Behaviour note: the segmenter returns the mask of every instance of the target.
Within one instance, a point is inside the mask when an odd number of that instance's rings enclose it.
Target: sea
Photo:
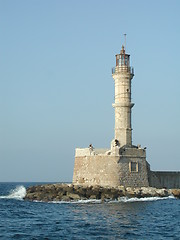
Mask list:
[[[121,198],[117,201],[108,201],[102,202],[98,200],[71,202],[37,202],[24,201],[23,198],[25,196],[27,187],[34,185],[43,184],[41,183],[0,183],[0,239],[4,240],[8,239],[39,240],[70,239],[74,240],[109,239],[133,239],[154,240],[167,239],[180,240],[180,201],[171,196],[163,199],[159,198],[144,198],[140,199],[132,198]]]

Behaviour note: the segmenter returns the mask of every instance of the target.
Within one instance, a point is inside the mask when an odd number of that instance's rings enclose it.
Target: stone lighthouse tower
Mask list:
[[[131,101],[131,81],[134,75],[133,67],[132,69],[130,66],[130,55],[126,54],[123,44],[119,55],[118,53],[116,56],[116,65],[117,66],[112,69],[112,75],[115,82],[115,103],[113,103],[113,106],[115,110],[115,138],[116,142],[120,147],[125,146],[131,146],[132,144],[132,137],[131,116],[131,109],[134,105]]]
[[[115,136],[111,143],[111,149],[97,149],[91,144],[85,148],[76,148],[75,153],[75,159],[73,179],[73,184],[87,185],[96,186],[96,185],[105,186],[116,187],[121,185],[134,187],[149,186],[149,175],[150,167],[146,159],[146,150],[139,145],[137,146],[132,144],[131,110],[134,105],[131,101],[131,81],[134,75],[134,72],[130,65],[130,55],[125,52],[124,46],[123,45],[120,54],[116,54],[116,65],[112,70],[112,74],[115,84],[115,101],[113,104],[115,111]]]

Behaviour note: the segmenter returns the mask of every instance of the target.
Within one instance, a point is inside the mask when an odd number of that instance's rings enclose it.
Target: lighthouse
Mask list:
[[[133,78],[134,74],[134,70],[130,65],[130,55],[125,52],[125,48],[122,44],[122,50],[121,48],[120,54],[116,54],[116,65],[112,70],[112,76],[114,80],[115,86],[115,102],[112,104],[115,110],[115,138],[116,144],[120,147],[127,146],[131,146],[132,144],[132,136],[131,115],[131,110],[134,105],[135,104],[131,102],[131,81]]]
[[[134,71],[130,64],[130,55],[126,53],[124,45],[123,44],[119,54],[116,54],[116,64],[112,71],[112,75],[115,85],[115,96],[113,105],[115,112],[115,125],[114,138],[111,142],[111,147],[107,149],[103,148],[98,149],[90,143],[89,147],[83,148],[75,148],[75,159],[73,179],[73,184],[97,186],[97,185],[115,187],[119,186],[134,187],[149,186],[150,166],[146,160],[146,149],[141,147],[141,145],[137,145],[132,144],[132,125],[131,120],[132,108],[134,105],[131,100],[131,82],[134,75]]]
[[[130,55],[126,53],[124,45],[123,44],[119,54],[116,54],[116,64],[112,71],[112,75],[115,85],[115,99],[113,105],[115,112],[115,134],[114,138],[111,142],[111,147],[107,149],[105,148],[97,148],[91,144],[85,148],[75,148],[75,158],[73,178],[73,184],[76,185],[90,186],[115,187],[123,186],[128,187],[146,187],[150,186],[158,188],[166,187],[167,188],[179,188],[180,184],[180,172],[159,172],[151,171],[150,166],[146,159],[146,147],[142,148],[140,144],[136,145],[132,144],[132,125],[131,120],[132,108],[134,105],[131,100],[131,82],[134,75],[134,71],[130,64]]]

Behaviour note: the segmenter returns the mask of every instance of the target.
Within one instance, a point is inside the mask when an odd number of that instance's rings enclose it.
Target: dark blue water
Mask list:
[[[175,239],[180,240],[180,200],[169,198],[164,200],[152,199],[143,199],[147,201],[139,201],[132,199],[130,203],[126,198],[118,202],[101,203],[97,202],[83,203],[53,203],[31,202],[21,200],[25,192],[24,188],[35,184],[33,183],[0,183],[0,239],[41,239],[75,239],[79,240],[84,239]]]

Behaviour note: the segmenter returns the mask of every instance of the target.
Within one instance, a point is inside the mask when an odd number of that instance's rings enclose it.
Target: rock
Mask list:
[[[29,194],[30,193],[34,193],[36,191],[36,187],[34,186],[32,187],[27,190]]]
[[[87,187],[86,190],[85,197],[88,198],[95,193],[93,191],[92,188],[92,187]]]
[[[61,201],[70,201],[71,200],[68,196],[64,195],[66,196],[62,196]]]
[[[61,195],[61,197],[57,196],[55,196],[57,197],[52,200],[56,202],[61,201],[62,197]]]
[[[76,201],[80,199],[100,199],[103,201],[110,199],[114,200],[124,196],[129,198],[136,197],[140,198],[141,197],[165,197],[173,194],[175,197],[180,198],[180,189],[174,189],[170,190],[164,189],[158,189],[150,187],[146,187],[136,188],[129,187],[125,188],[124,186],[119,186],[115,188],[108,187],[94,186],[85,186],[69,184],[44,184],[46,185],[33,186],[28,188],[24,199],[32,201],[34,200],[43,201],[69,201],[73,200]]]
[[[86,194],[86,188],[81,186],[74,186],[74,193],[79,194],[80,197],[81,195],[81,198],[85,198]]]
[[[171,192],[174,196],[175,197],[179,199],[180,199],[180,189],[171,189]]]
[[[134,188],[128,187],[127,187],[125,192],[125,196],[130,197],[128,198],[132,198],[136,197],[136,193],[134,192]]]
[[[117,198],[117,194],[116,196],[112,194],[110,194],[102,193],[101,198],[102,201],[106,200],[105,199],[109,200],[113,200]]]
[[[96,196],[97,195],[92,195],[88,198],[91,199],[97,199]]]
[[[126,190],[124,186],[118,186],[117,188],[119,192],[119,194],[123,195],[121,196],[125,195]]]
[[[165,189],[156,189],[156,193],[161,197],[166,197],[170,195],[169,192]]]
[[[63,190],[66,192],[73,193],[73,185],[65,185],[67,186],[63,186]]]
[[[148,187],[141,187],[141,197],[154,197],[159,196],[157,192],[156,193],[156,188]]]
[[[71,193],[67,193],[67,195],[66,196],[70,198],[72,200],[80,200],[81,199],[79,195],[77,194]]]

